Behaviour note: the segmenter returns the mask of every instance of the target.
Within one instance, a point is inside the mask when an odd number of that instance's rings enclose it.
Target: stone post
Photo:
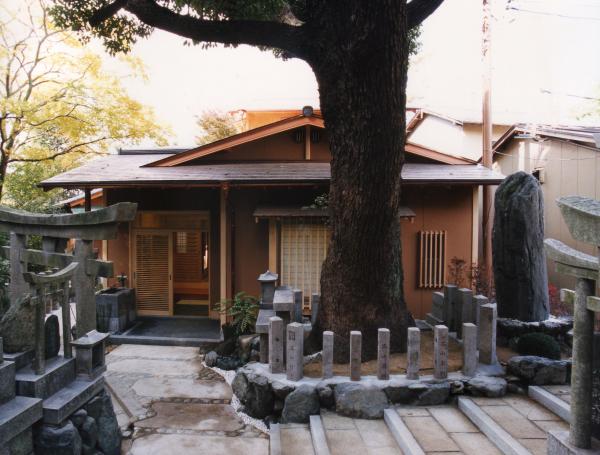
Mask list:
[[[592,423],[592,405],[593,399],[592,390],[594,319],[594,313],[587,309],[587,297],[593,295],[596,283],[592,280],[578,277],[577,281],[573,315],[574,319],[572,353],[573,362],[571,372],[571,417],[569,441],[575,446],[582,449],[591,449]]]
[[[379,328],[378,331],[378,371],[377,375],[378,379],[383,380],[389,380],[390,372],[390,364],[389,366],[390,358],[390,333],[389,329],[385,328]]]
[[[458,289],[456,285],[450,284],[444,286],[444,320],[447,326],[450,330],[454,330],[454,306]]]
[[[334,338],[334,333],[331,331],[323,331],[323,340],[322,363],[322,371],[323,379],[327,379],[333,377],[333,360]]]
[[[87,275],[87,261],[93,258],[93,242],[89,240],[76,239],[75,243],[74,254],[74,261],[78,262],[79,266],[75,271],[72,283],[74,288],[76,305],[76,332],[77,338],[83,337],[89,332],[96,329],[95,282],[94,284],[95,277]]]
[[[318,316],[318,312],[320,301],[320,295],[315,293],[313,293],[311,297],[311,323],[314,325],[316,322]]]
[[[353,381],[359,381],[361,378],[361,361],[362,339],[362,335],[360,331],[350,331],[350,379]]]
[[[270,372],[273,373],[284,373],[284,344],[283,340],[284,334],[284,328],[283,321],[280,317],[274,316],[269,318],[269,328],[268,345],[269,353],[268,353]]]
[[[303,322],[303,292],[298,289],[293,290],[294,306],[294,322],[301,323]]]
[[[303,378],[303,353],[304,331],[303,324],[295,322],[288,324],[287,329],[286,345],[287,345],[286,367],[287,379],[293,381],[298,381]]]
[[[478,362],[477,357],[477,326],[472,323],[464,323],[462,328],[463,342],[463,361],[462,372],[464,376],[473,377],[475,374]]]
[[[473,308],[472,322],[477,326],[479,326],[480,316],[480,309],[482,305],[489,303],[489,301],[487,297],[483,295],[477,295],[473,297],[473,301],[472,310]],[[478,338],[478,333],[477,336]]]
[[[37,295],[31,299],[34,306],[35,342],[35,356],[33,366],[34,371],[36,375],[42,375],[45,371],[45,300],[44,296],[45,290],[41,286],[37,291]]]
[[[23,297],[30,292],[30,288],[22,273],[27,272],[27,264],[25,260],[26,239],[26,235],[16,234],[12,232],[10,234],[10,252],[9,256],[10,260],[10,273],[9,296],[11,302],[15,302]]]
[[[64,357],[68,359],[68,358],[72,358],[71,333],[70,305],[70,294],[69,296],[70,286],[69,281],[66,281],[63,285],[63,296],[61,308],[62,320],[63,349]],[[77,266],[80,267],[81,265]]]
[[[497,363],[496,348],[496,334],[497,312],[496,304],[489,303],[481,306],[480,309],[480,323],[478,327],[478,336],[479,362],[485,364],[492,365]]]
[[[448,375],[448,327],[441,325],[436,325],[434,328],[434,379],[446,379]]]
[[[463,323],[472,322],[473,293],[471,289],[466,288],[462,288],[457,291],[456,298],[456,302],[454,308],[454,320],[457,338],[462,339],[463,337],[462,333]]]
[[[4,338],[0,337],[0,364],[2,364],[4,360],[3,351],[3,339]]]
[[[407,379],[414,380],[419,380],[420,358],[420,329],[416,327],[409,327],[408,330],[407,345],[408,343],[407,362]]]

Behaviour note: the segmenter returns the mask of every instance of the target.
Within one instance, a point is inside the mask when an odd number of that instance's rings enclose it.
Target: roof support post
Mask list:
[[[90,212],[91,210],[91,189],[89,188],[85,188],[84,191],[84,196],[85,210],[86,212]]]
[[[230,262],[229,258],[230,254],[229,229],[228,208],[230,186],[226,183],[220,187],[220,199],[219,238],[220,259],[219,263],[220,271],[220,299],[224,300],[231,297],[228,282],[230,274]],[[223,311],[220,316],[220,321],[223,326],[226,322],[226,315]]]

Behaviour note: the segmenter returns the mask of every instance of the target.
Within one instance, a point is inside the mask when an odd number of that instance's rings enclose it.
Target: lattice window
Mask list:
[[[290,219],[285,219],[281,225],[281,253],[280,257],[281,275],[281,284],[303,290],[304,308],[310,308],[310,298],[313,293],[320,293],[320,279],[322,264],[326,256],[330,237],[330,228],[321,222]]]
[[[136,269],[136,298],[138,311],[147,312],[153,312],[157,314],[169,314],[170,289],[169,284],[169,239],[168,234],[148,233],[136,233],[135,238]]]
[[[445,285],[446,275],[446,249],[447,235],[446,231],[420,231],[419,236],[419,249],[420,253],[419,262],[419,288],[440,288]]]

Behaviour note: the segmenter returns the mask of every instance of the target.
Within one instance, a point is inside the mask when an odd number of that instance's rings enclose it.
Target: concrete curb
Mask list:
[[[537,386],[529,386],[528,391],[528,396],[546,408],[554,413],[567,422],[570,423],[571,419],[570,410],[570,405],[541,387]]]
[[[326,437],[325,432],[320,415],[310,415],[310,431],[315,455],[330,455],[330,451],[328,445]]]
[[[404,455],[425,455],[425,453],[413,436],[409,429],[406,426],[396,411],[392,408],[384,409],[384,419],[389,429],[402,451]]]
[[[524,447],[514,438],[489,417],[476,403],[467,398],[459,397],[458,402],[459,408],[500,451],[506,455],[531,455],[531,452]]]
[[[281,441],[280,424],[272,424],[270,427],[270,455],[282,455]]]

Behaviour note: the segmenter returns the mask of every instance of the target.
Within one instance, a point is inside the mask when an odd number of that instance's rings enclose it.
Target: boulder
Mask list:
[[[518,319],[522,321],[543,321],[549,317],[549,303],[547,273],[545,254],[539,254],[544,251],[544,215],[543,196],[539,182],[530,173],[518,172],[506,178],[497,189],[495,195],[495,209],[492,242],[494,276],[499,317]]]
[[[295,388],[293,385],[281,382],[282,381],[272,381],[271,386],[272,390],[275,396],[280,399],[285,399]]]
[[[508,365],[508,372],[520,378],[529,384],[536,385],[566,384],[568,378],[570,367],[570,362],[562,360],[553,360],[542,357],[534,356],[515,356],[510,359]]]
[[[62,428],[44,424],[37,430],[34,440],[35,453],[47,455],[80,455],[82,452],[82,441],[78,431],[69,420]]]
[[[45,346],[45,358],[47,359],[55,357],[58,355],[60,348],[60,335],[59,320],[56,315],[52,314],[46,318],[44,326]]]
[[[242,362],[239,358],[233,357],[223,356],[219,356],[216,361],[215,366],[220,369],[225,370],[235,370],[241,366],[242,366]]]
[[[412,402],[416,395],[409,387],[412,384],[408,383],[403,384],[391,384],[384,388],[383,390],[390,402],[395,404],[398,403],[404,404],[408,404]]]
[[[235,394],[242,404],[244,404],[248,398],[249,388],[248,381],[246,375],[243,371],[238,371],[235,376],[233,380],[231,385],[233,393]]]
[[[316,388],[317,393],[319,397],[319,403],[322,408],[330,409],[335,406],[335,400],[333,388],[326,384],[319,383]]]
[[[70,419],[73,424],[74,424],[76,428],[80,428],[83,424],[85,421],[87,417],[87,412],[86,410],[82,408],[77,411],[71,415]]]
[[[287,423],[308,423],[311,415],[319,414],[320,410],[320,406],[319,397],[314,387],[305,384],[298,387],[286,397],[282,414],[282,422]]]
[[[98,440],[98,427],[94,418],[87,417],[86,418],[80,429],[80,435],[82,439],[83,446],[95,450],[96,445]]]
[[[217,364],[218,354],[214,351],[210,351],[205,355],[204,360],[205,364],[209,367],[213,367]]]
[[[504,378],[488,376],[475,376],[467,381],[467,388],[472,395],[492,398],[496,398],[504,396],[507,390],[507,382]]]
[[[0,335],[3,339],[3,346],[4,352],[11,353],[26,351],[34,348],[34,322],[35,312],[29,297],[25,297],[12,304],[6,312],[0,321]]]
[[[98,448],[106,455],[120,455],[120,449],[122,436],[120,430],[111,400],[110,396],[104,391],[92,399],[85,407],[89,417],[93,418],[96,422],[98,434],[97,443]]]
[[[215,347],[215,350],[219,356],[228,356],[233,354],[236,348],[236,339],[234,338],[226,338],[225,340]]]
[[[354,418],[373,419],[382,419],[384,409],[389,406],[386,394],[380,389],[374,387],[370,387],[359,383],[353,383],[349,382],[340,384],[335,387],[335,394],[336,412],[341,415]]]
[[[268,379],[265,377],[251,373],[247,373],[240,369],[237,373],[232,382],[232,390],[244,406],[246,413],[252,417],[262,419],[269,415],[273,412],[275,400]]]
[[[245,363],[248,361],[251,355],[252,347],[255,339],[260,337],[253,333],[252,335],[242,335],[238,337],[237,342],[237,353],[239,358]]]
[[[412,404],[418,406],[430,406],[444,404],[449,400],[451,386],[449,382],[443,381],[445,382],[433,382],[429,383],[423,382],[413,384],[408,387],[413,392],[417,392],[418,396],[413,400]]]

